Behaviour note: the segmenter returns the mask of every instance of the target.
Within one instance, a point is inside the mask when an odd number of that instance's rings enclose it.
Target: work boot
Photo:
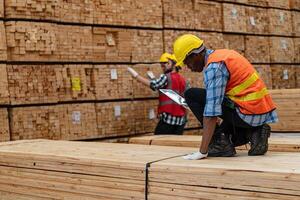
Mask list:
[[[235,155],[236,153],[235,149],[231,141],[230,140],[228,135],[224,135],[226,134],[218,127],[216,127],[216,129],[212,139],[209,145],[208,152],[208,156],[211,157],[231,157]]]
[[[271,129],[269,125],[268,124],[264,124],[264,125],[260,127],[253,131],[252,132],[249,136],[249,139],[251,147],[248,153],[249,156],[264,155],[268,150],[268,137],[270,137],[270,133]]]

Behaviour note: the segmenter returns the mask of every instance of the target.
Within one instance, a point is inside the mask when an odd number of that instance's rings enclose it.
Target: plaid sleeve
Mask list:
[[[168,79],[166,75],[164,74],[163,74],[157,79],[151,80],[150,83],[150,88],[155,91],[156,90],[163,88],[168,84]]]
[[[229,73],[224,63],[223,62],[219,62],[217,63],[212,63],[208,65],[204,72],[204,82],[206,89],[206,104],[204,110],[204,116],[218,116],[222,115],[222,104],[225,94],[225,90],[227,82],[229,77]]]

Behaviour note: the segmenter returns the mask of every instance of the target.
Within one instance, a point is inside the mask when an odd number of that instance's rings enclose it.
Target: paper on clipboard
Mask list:
[[[160,89],[158,90],[167,96],[171,99],[176,103],[186,108],[189,108],[184,98],[178,94],[174,91],[170,89]]]

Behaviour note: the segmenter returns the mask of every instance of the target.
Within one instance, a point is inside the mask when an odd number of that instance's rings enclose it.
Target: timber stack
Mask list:
[[[247,57],[255,67],[269,89],[295,89],[300,87],[300,0],[281,1],[275,0],[217,0],[211,1],[203,0],[191,1],[171,0],[137,1],[121,1],[117,0],[99,1],[94,0],[82,1],[53,1],[31,0],[18,1],[10,0],[0,0],[0,94],[1,124],[7,124],[0,127],[1,140],[11,140],[41,138],[74,140],[112,137],[120,135],[132,135],[152,132],[156,119],[157,93],[136,83],[126,70],[129,65],[143,75],[149,70],[159,77],[160,68],[157,62],[163,51],[172,51],[172,44],[175,38],[184,33],[193,33],[204,39],[207,47],[214,49],[227,48],[236,50]],[[188,79],[192,87],[202,87],[202,75],[182,69],[182,74]],[[284,120],[278,125],[274,126],[275,130],[288,131],[299,131],[299,126],[288,126]],[[187,129],[198,131],[200,124],[190,112]],[[281,110],[279,118],[284,119],[295,117],[300,113],[290,113],[288,117]],[[294,99],[285,101],[291,101],[291,105],[297,103]],[[275,103],[282,104],[282,97],[277,103],[274,95]],[[279,106],[279,110],[286,108]],[[200,16],[210,16],[205,18]]]

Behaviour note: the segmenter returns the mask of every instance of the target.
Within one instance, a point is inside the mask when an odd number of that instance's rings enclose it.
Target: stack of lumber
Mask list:
[[[224,48],[229,49],[233,49],[238,52],[242,55],[245,55],[246,47],[246,45],[245,36],[241,35],[231,34],[223,34],[223,40]],[[247,58],[249,59],[248,56]]]
[[[0,0],[0,18],[3,18],[4,16],[4,0]]]
[[[268,27],[269,21],[267,9],[263,8],[251,7],[246,7],[245,12],[247,17],[246,18],[247,24],[246,28],[246,32],[249,33],[262,34],[268,32]]]
[[[6,108],[0,108],[0,142],[9,141],[10,139],[10,135],[8,119],[8,113]]]
[[[162,31],[158,30],[142,30],[94,27],[90,26],[62,25],[48,23],[36,22],[38,23],[11,21],[5,23],[7,40],[8,54],[8,60],[13,61],[73,61],[116,62],[152,62],[157,61],[162,52],[163,44]]]
[[[293,39],[292,38],[280,37],[270,37],[270,59],[271,63],[293,63],[294,61],[294,55],[295,55]]]
[[[181,155],[198,150],[194,148],[170,147],[120,144],[93,143],[62,141],[53,141],[38,140],[34,141],[22,141],[5,143],[0,145],[0,163],[1,167],[0,174],[0,194],[16,200],[20,195],[26,199],[117,199],[197,199],[201,198],[210,199],[258,199],[296,199],[300,197],[298,184],[300,180],[299,153],[283,152],[276,152],[257,157],[250,157],[241,152],[237,157],[227,158],[210,158],[202,160],[190,161],[182,159]],[[272,165],[272,168],[266,168],[265,165]]]
[[[128,142],[132,144],[155,145],[164,146],[190,147],[199,148],[201,143],[202,137],[203,136],[191,135],[179,135],[181,136],[175,135],[151,135],[149,136],[142,136],[134,137],[130,138]],[[274,137],[272,133],[269,139],[269,151],[280,152],[300,152],[300,136],[284,137],[286,138],[279,137],[275,135]],[[250,150],[249,144],[237,147],[237,150],[241,151]]]
[[[226,32],[235,32],[237,33],[242,32],[246,32],[247,28],[247,24],[245,19],[246,17],[246,7],[241,5],[237,5],[225,3],[223,3],[223,30]]]
[[[30,0],[19,1],[5,0],[5,18],[22,19],[49,20],[64,22],[70,22],[88,24],[122,25],[131,26],[154,27],[162,27],[162,4],[160,0],[156,0],[149,2],[144,0],[140,1],[136,0],[132,1],[127,0],[123,1],[118,0],[96,1],[98,0],[78,1],[79,0],[64,1],[60,0],[56,1]],[[143,16],[139,14],[143,12]]]
[[[7,47],[6,38],[5,27],[3,21],[0,20],[0,61],[4,61],[7,60]]]
[[[96,120],[96,116],[94,104],[66,104],[68,105],[46,106],[20,107],[12,108],[11,113],[11,140],[28,139],[44,138],[51,139],[59,139],[72,140],[85,139],[97,137],[98,134]]]
[[[189,1],[171,0],[163,0],[164,16],[164,26],[168,28],[180,28],[202,30],[210,30],[219,31],[222,29],[222,25],[221,21],[222,17],[222,8],[221,4],[215,2],[203,1],[193,1],[187,0]],[[206,15],[212,16],[209,18],[205,18],[202,16],[208,16]]]
[[[299,120],[300,114],[300,105],[299,107],[300,100],[299,102],[300,96],[300,90],[298,89],[291,89],[289,90],[272,90],[271,93],[273,99],[277,107],[277,111],[279,118],[279,122],[275,124],[271,124],[272,130],[275,131],[300,131],[300,124]]]
[[[9,103],[9,98],[8,85],[7,72],[6,65],[4,64],[0,64],[0,103],[1,105],[5,105]]]
[[[268,10],[269,20],[270,18],[269,25],[269,30],[270,34],[283,35],[292,35],[293,31],[292,22],[292,12],[287,10],[274,9],[270,9]],[[277,1],[280,2],[289,2],[287,1]]]
[[[272,65],[271,69],[272,83],[272,88],[275,89],[294,88],[296,87],[296,76],[297,78],[296,69],[300,67],[296,67],[288,65]]]
[[[245,36],[245,57],[252,63],[270,63],[270,55],[269,38],[265,36]]]

